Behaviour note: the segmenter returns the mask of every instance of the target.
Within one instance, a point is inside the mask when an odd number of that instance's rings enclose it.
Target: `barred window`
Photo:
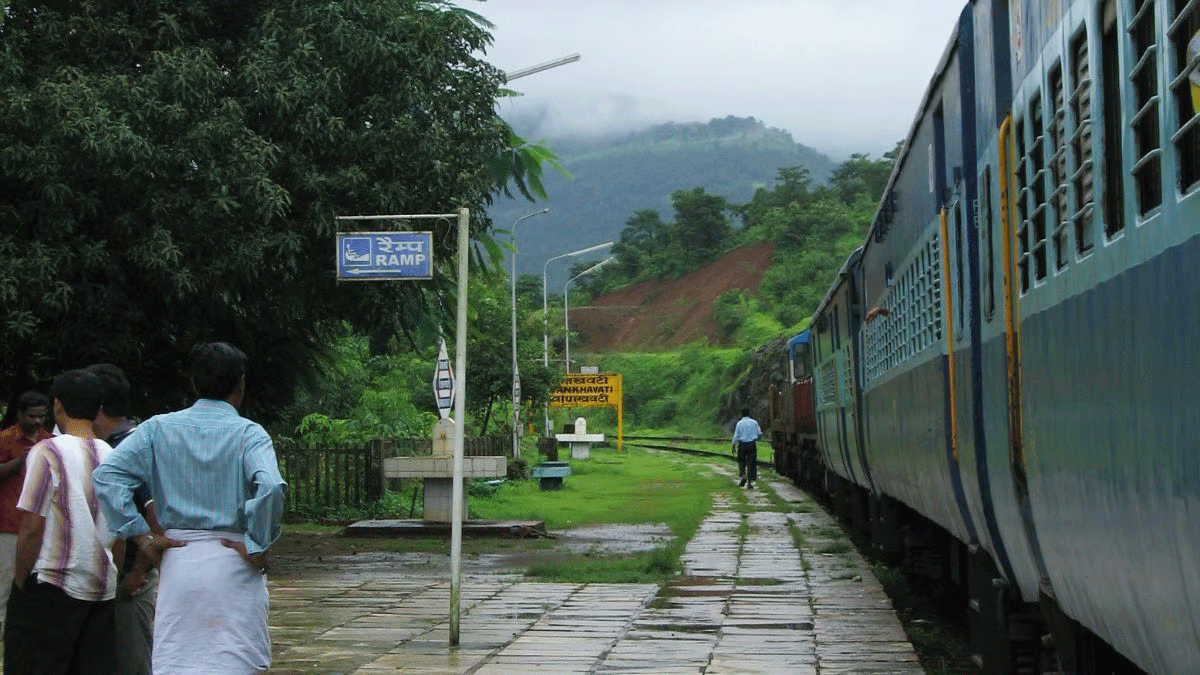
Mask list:
[[[1094,247],[1095,186],[1092,151],[1092,95],[1088,59],[1088,40],[1085,26],[1073,39],[1070,52],[1073,86],[1070,102],[1073,129],[1070,144],[1074,172],[1071,177],[1073,189],[1070,220],[1073,224],[1077,254],[1083,255]]]
[[[1177,127],[1171,138],[1176,150],[1181,191],[1186,192],[1196,187],[1200,180],[1200,4],[1189,0],[1174,0],[1171,22],[1167,31],[1171,52],[1171,91],[1176,113]]]
[[[837,399],[837,384],[835,358],[830,358],[820,365],[818,381],[820,395],[820,400],[822,407],[829,407],[833,405]]]
[[[1029,139],[1022,139],[1018,134],[1018,153],[1025,147],[1017,168],[1021,219],[1017,228],[1018,255],[1017,264],[1021,281],[1021,293],[1027,292],[1031,286],[1045,279],[1047,272],[1047,233],[1049,219],[1047,197],[1049,179],[1044,152],[1046,143],[1041,94],[1036,92],[1031,98],[1026,111],[1028,124]],[[1026,125],[1022,124],[1018,128],[1023,131]]]
[[[936,235],[923,245],[882,298],[880,306],[887,310],[867,323],[864,329],[865,373],[867,382],[872,383],[941,340],[943,317],[942,312],[940,235]]]
[[[1106,0],[1104,5],[1101,41],[1101,71],[1102,95],[1105,103],[1101,111],[1105,140],[1103,205],[1106,237],[1111,240],[1120,234],[1125,228],[1124,195],[1124,153],[1121,86],[1122,76],[1119,66],[1119,50],[1120,36],[1118,30],[1115,0]]]
[[[1048,188],[1052,197],[1049,218],[1053,226],[1052,236],[1055,270],[1061,270],[1069,263],[1071,256],[1067,215],[1068,211],[1067,180],[1066,123],[1063,72],[1061,64],[1056,64],[1049,73],[1049,90],[1052,108],[1049,129],[1049,144],[1050,158],[1048,178],[1049,183]]]
[[[1020,251],[1027,253],[1029,248],[1027,225],[1030,211],[1027,198],[1029,182],[1026,175],[1027,160],[1024,117],[1015,119],[1013,137],[1015,145],[1015,155],[1018,159],[1014,171],[1016,186],[1017,245]],[[1031,281],[1028,259],[1028,255],[1018,256],[1017,267],[1022,293],[1029,288]]]
[[[1139,214],[1144,216],[1162,203],[1161,172],[1162,145],[1159,130],[1158,54],[1157,35],[1155,29],[1155,0],[1135,0],[1134,12],[1128,29],[1133,67],[1129,74],[1136,108],[1131,121],[1135,154],[1132,172],[1136,186]]]

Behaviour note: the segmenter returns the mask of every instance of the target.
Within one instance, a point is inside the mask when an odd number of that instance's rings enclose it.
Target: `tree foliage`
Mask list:
[[[63,369],[108,360],[129,370],[142,414],[175,407],[189,400],[180,373],[187,351],[196,341],[230,340],[251,355],[250,400],[267,409],[285,401],[342,320],[375,337],[378,344],[432,320],[453,303],[454,219],[408,225],[434,231],[435,278],[428,282],[340,284],[334,280],[333,239],[339,214],[450,213],[459,206],[470,208],[473,236],[487,244],[485,207],[496,192],[540,193],[541,150],[517,137],[493,112],[504,74],[479,58],[491,37],[476,17],[441,1],[403,0],[288,2],[257,0],[136,0],[118,3],[12,0],[0,29],[0,254],[0,371],[10,394],[42,383]]]
[[[759,189],[752,200],[738,209],[744,224],[743,241],[769,241],[776,247],[775,262],[764,276],[759,295],[764,309],[783,325],[792,327],[811,315],[849,254],[863,242],[899,151],[898,147],[878,161],[857,153],[837,167],[826,185],[813,185],[804,167],[781,168],[774,189]]]
[[[677,276],[709,262],[727,249],[731,241],[732,230],[728,217],[730,206],[725,197],[708,193],[701,187],[685,190],[678,190],[670,195],[675,217],[674,222],[664,222],[657,211],[646,209],[640,210],[631,216],[612,250],[616,265],[606,275],[607,282],[599,286],[649,279],[659,279]]]
[[[713,310],[722,337],[729,339],[744,326],[750,326],[753,313],[764,312],[784,327],[795,326],[811,315],[847,256],[862,243],[899,151],[899,146],[879,160],[856,154],[834,169],[827,184],[815,185],[806,166],[780,167],[774,186],[759,188],[746,204],[731,204],[723,197],[706,193],[703,189],[679,190],[671,195],[676,219],[665,223],[657,211],[645,209],[633,213],[612,250],[617,264],[597,274],[587,287],[593,294],[633,281],[674,277],[697,268],[736,246],[763,241],[775,246],[775,262],[765,274],[753,309],[740,294],[720,297]],[[734,230],[725,214],[735,214],[743,226]]]
[[[512,395],[512,311],[509,282],[506,277],[498,275],[472,281],[467,353],[468,380],[470,392],[466,404],[480,435],[485,435],[494,427],[511,429]],[[543,325],[540,312],[535,313],[519,299],[516,316],[517,324],[517,357],[522,399],[527,410],[538,410],[548,400],[550,390],[559,383],[558,369],[543,366]]]

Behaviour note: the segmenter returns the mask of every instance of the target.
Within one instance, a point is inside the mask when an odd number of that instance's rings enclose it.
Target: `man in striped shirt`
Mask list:
[[[155,617],[152,663],[155,674],[188,675],[210,674],[239,675],[265,671],[271,663],[267,618],[266,550],[280,535],[285,483],[280,475],[271,439],[262,427],[238,414],[245,392],[246,355],[231,345],[221,342],[197,345],[191,352],[190,377],[199,399],[186,410],[152,417],[139,425],[93,473],[98,495],[115,537],[137,539],[139,549],[161,556],[159,589]],[[135,505],[134,489],[148,485],[165,535],[154,535]]]
[[[117,568],[113,561],[123,554],[124,542],[113,538],[97,504],[91,473],[112,449],[93,435],[92,424],[101,403],[101,383],[95,375],[79,369],[60,374],[52,388],[54,418],[63,435],[41,441],[30,450],[26,463],[26,475],[17,507],[22,513],[15,564],[15,578],[7,612],[4,645],[6,675],[74,673],[109,675],[114,668],[114,601],[117,583]]]

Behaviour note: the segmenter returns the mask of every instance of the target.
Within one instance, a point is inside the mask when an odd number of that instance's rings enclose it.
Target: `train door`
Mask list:
[[[863,268],[861,264],[855,264],[850,271],[849,277],[847,320],[853,339],[850,345],[850,389],[851,397],[848,402],[849,414],[849,431],[852,435],[851,446],[857,466],[856,471],[861,486],[874,491],[870,470],[870,463],[867,458],[862,409],[863,403],[863,380],[862,375],[863,349],[863,315],[862,308]]]
[[[853,366],[852,347],[853,339],[849,324],[850,318],[849,300],[851,295],[848,291],[849,275],[839,290],[840,297],[835,300],[834,315],[834,336],[837,365],[837,434],[839,446],[839,453],[846,477],[853,483],[859,483],[855,469],[855,463],[852,459],[852,449],[854,442],[851,432],[853,428],[853,420],[847,420],[848,414],[852,416],[854,396],[853,385]]]

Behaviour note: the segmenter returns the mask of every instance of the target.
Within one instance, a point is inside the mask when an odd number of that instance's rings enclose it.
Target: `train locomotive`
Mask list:
[[[1200,0],[976,0],[966,5],[919,107],[865,241],[847,260],[803,333],[788,343],[789,379],[771,390],[770,431],[776,469],[811,489],[822,491],[857,534],[884,554],[921,561],[921,570],[959,590],[977,664],[987,673],[1200,673],[1200,356],[1190,340],[1200,338],[1200,40]]]

